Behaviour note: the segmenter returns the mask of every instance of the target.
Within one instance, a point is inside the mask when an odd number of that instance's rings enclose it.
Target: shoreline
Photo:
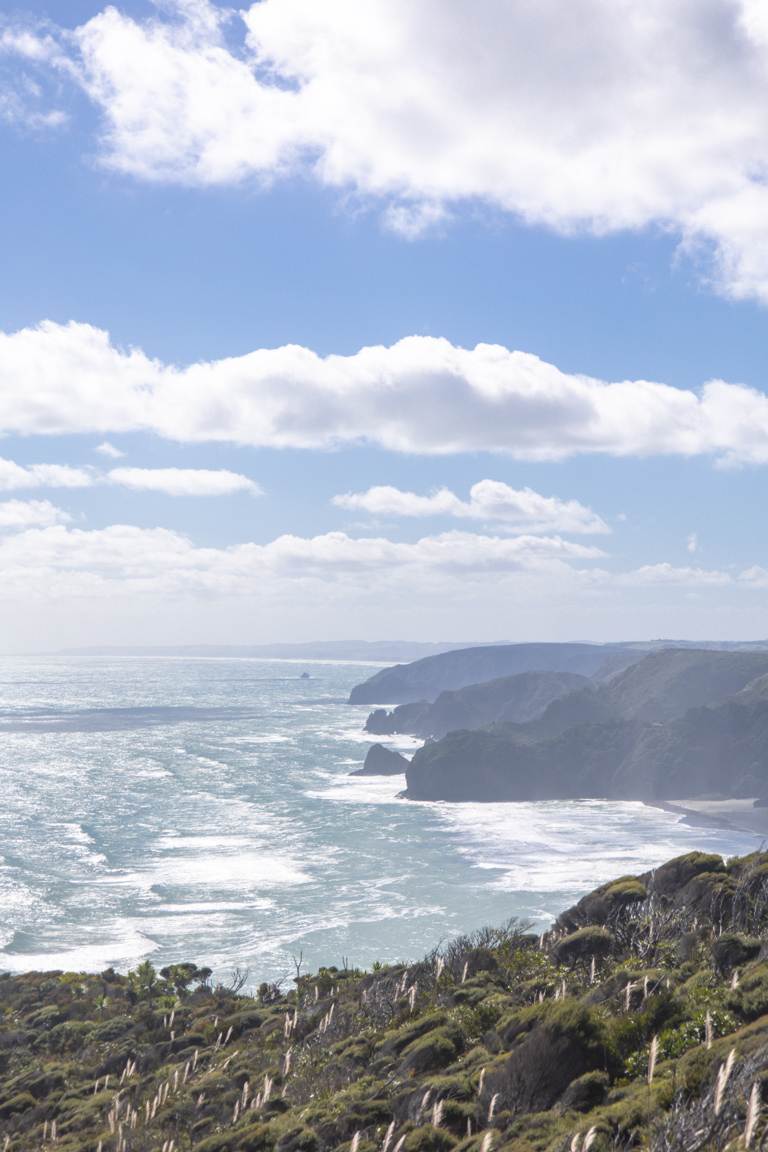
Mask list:
[[[755,798],[746,799],[716,800],[704,800],[694,799],[678,801],[645,801],[647,806],[657,808],[681,816],[681,822],[691,826],[708,827],[719,827],[753,835],[763,842],[768,841],[768,807],[755,807]]]

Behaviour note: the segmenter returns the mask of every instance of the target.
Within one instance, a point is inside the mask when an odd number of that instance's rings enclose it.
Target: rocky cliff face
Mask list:
[[[765,653],[671,652],[654,654],[600,686],[587,688],[554,701],[533,724],[452,733],[419,749],[408,768],[407,796],[420,799],[475,800],[523,800],[603,797],[648,800],[671,800],[711,794],[735,797],[768,796],[768,676],[761,675],[767,662]]]
[[[541,800],[599,798],[611,795],[611,781],[617,768],[631,752],[637,737],[637,725],[618,721],[599,725],[585,725],[547,740],[532,740],[523,730],[498,728],[473,732],[455,732],[438,741],[428,743],[416,752],[407,770],[407,797],[413,799],[436,799],[456,801],[537,801]]]
[[[498,723],[525,723],[539,718],[553,701],[588,685],[587,677],[565,672],[527,672],[441,693],[433,703],[423,701],[399,705],[391,711],[377,709],[368,718],[364,729],[374,734],[406,733],[424,738],[438,737],[459,729],[475,729]]]

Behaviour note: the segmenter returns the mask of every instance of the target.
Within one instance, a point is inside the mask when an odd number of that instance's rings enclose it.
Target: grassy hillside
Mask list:
[[[333,967],[248,996],[209,983],[209,973],[183,965],[156,973],[148,963],[125,975],[33,974],[0,978],[0,1148],[23,1149],[228,1152],[482,1150],[687,1149],[721,1148],[762,1147],[768,1123],[762,1109],[763,1079],[768,1076],[768,968],[763,942],[768,925],[768,853],[730,862],[694,852],[640,878],[622,878],[585,897],[541,941],[515,923],[453,942],[416,964],[379,967],[369,973]]]

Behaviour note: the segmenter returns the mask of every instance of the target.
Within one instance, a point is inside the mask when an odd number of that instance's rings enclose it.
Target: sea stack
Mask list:
[[[351,773],[352,776],[382,776],[401,775],[405,773],[409,762],[404,756],[377,743],[371,746],[367,753],[363,767]]]

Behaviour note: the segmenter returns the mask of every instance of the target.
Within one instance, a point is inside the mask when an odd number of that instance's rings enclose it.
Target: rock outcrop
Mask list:
[[[400,775],[404,774],[410,762],[403,755],[378,743],[371,746],[366,755],[363,767],[349,774],[353,776],[381,776]]]

